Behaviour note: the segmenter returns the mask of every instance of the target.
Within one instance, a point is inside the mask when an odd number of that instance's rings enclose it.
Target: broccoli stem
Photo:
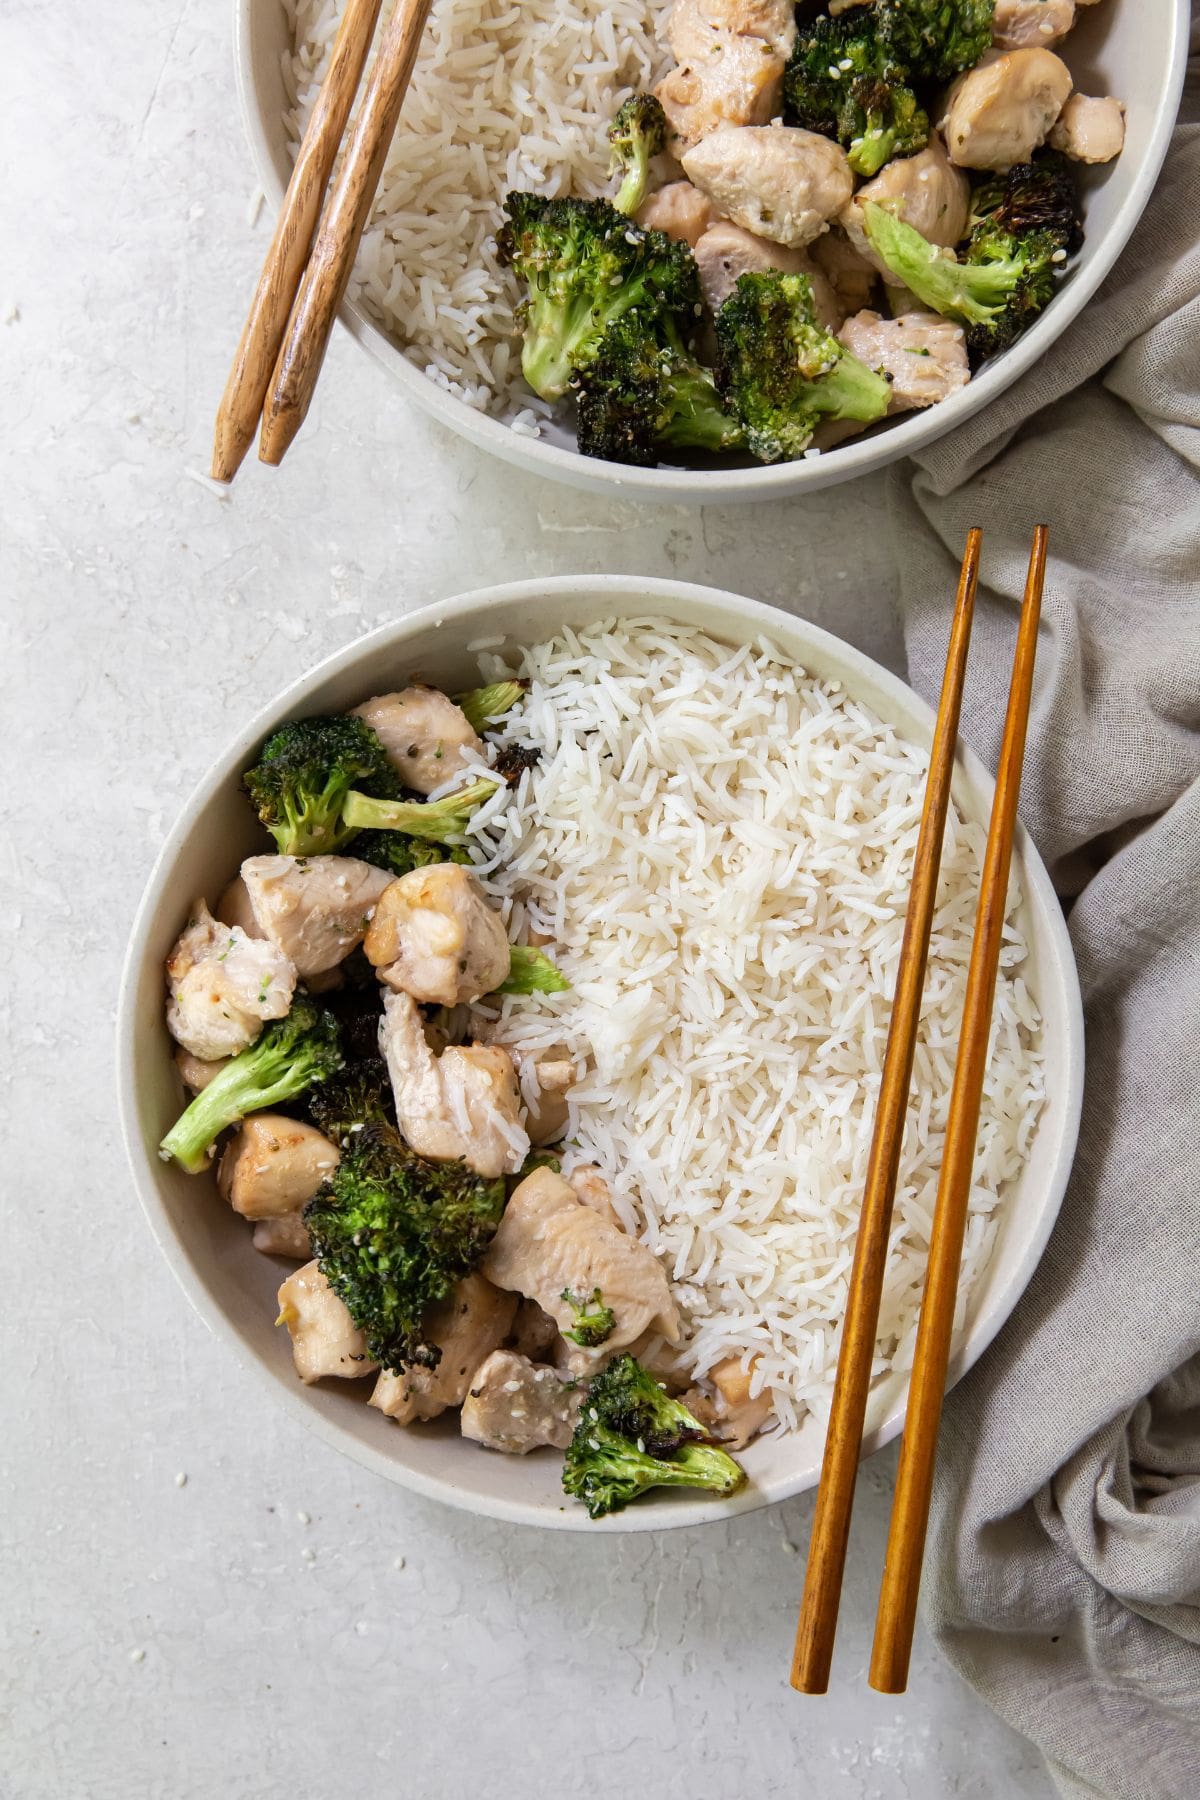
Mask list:
[[[268,1028],[257,1042],[232,1059],[191,1102],[160,1144],[159,1155],[165,1161],[175,1161],[189,1174],[201,1173],[207,1166],[209,1150],[224,1129],[239,1122],[247,1114],[289,1101],[340,1069],[344,1061],[334,1020],[300,999],[287,1018]]]
[[[896,145],[896,134],[893,129],[876,128],[867,131],[864,135],[853,140],[848,152],[848,160],[852,169],[863,178],[871,178],[894,156]]]
[[[510,965],[508,978],[494,991],[499,994],[519,996],[537,993],[550,993],[568,991],[571,985],[544,951],[533,947],[513,945],[510,950]]]
[[[437,801],[421,802],[382,800],[354,791],[347,796],[342,813],[342,824],[353,829],[395,830],[422,840],[450,844],[461,840],[472,815],[497,789],[498,782],[480,779]]]
[[[1006,304],[1021,274],[1020,266],[1010,258],[969,265],[945,256],[914,228],[875,202],[866,202],[863,219],[868,240],[881,259],[923,303],[940,314],[969,325],[989,323]]]
[[[476,732],[482,734],[487,724],[503,717],[516,705],[523,693],[525,684],[517,680],[508,680],[477,688],[457,696],[456,703]]]

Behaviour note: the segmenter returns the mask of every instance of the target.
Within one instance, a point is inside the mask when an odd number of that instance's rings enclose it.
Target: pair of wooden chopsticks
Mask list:
[[[261,422],[259,457],[266,463],[279,465],[306,416],[397,123],[432,0],[401,0],[384,32],[343,163],[322,216],[322,201],[364,69],[382,0],[347,0],[318,97],[309,119],[221,401],[215,426],[211,473],[216,480],[232,481]]]
[[[1036,527],[1029,565],[985,856],[959,1043],[869,1676],[871,1686],[884,1693],[902,1693],[907,1683],[941,1411],[950,1354],[958,1283],[1007,894],[1046,564],[1047,527]],[[970,531],[959,581],[922,817],[812,1533],[790,1682],[802,1693],[825,1693],[828,1683],[876,1337],[888,1242],[953,768],[980,562],[981,531]]]

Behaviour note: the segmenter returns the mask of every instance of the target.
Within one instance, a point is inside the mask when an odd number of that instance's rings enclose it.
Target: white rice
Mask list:
[[[766,641],[736,650],[659,620],[607,622],[526,651],[514,669],[532,683],[502,738],[539,748],[541,762],[476,815],[480,869],[517,939],[531,926],[547,934],[572,992],[506,1002],[490,1034],[528,1049],[566,1042],[586,1077],[572,1095],[567,1162],[595,1161],[615,1185],[624,1221],[664,1260],[687,1321],[686,1362],[698,1376],[729,1355],[757,1356],[756,1385],[770,1384],[781,1424],[828,1411],[928,759],[860,705],[790,664]],[[964,991],[985,834],[951,810],[898,1189],[876,1374],[910,1365]],[[1003,1189],[1023,1165],[1044,1098],[1038,1010],[1021,977],[1027,949],[1010,920],[1019,900],[1014,884],[1000,972],[959,1303],[964,1306],[991,1252]],[[509,673],[500,655],[481,655],[484,680]]]
[[[428,377],[473,406],[506,419],[519,433],[536,435],[549,410],[521,382],[515,315],[519,285],[496,260],[494,239],[507,189],[596,196],[608,187],[605,123],[628,94],[654,84],[671,64],[657,30],[669,0],[436,0],[356,267],[352,296],[360,300]],[[341,0],[284,0],[296,49],[283,60],[288,128],[294,152],[318,89],[341,12]]]

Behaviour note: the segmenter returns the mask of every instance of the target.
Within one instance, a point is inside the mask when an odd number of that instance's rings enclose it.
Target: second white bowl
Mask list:
[[[217,894],[245,856],[262,847],[261,832],[240,788],[240,776],[271,728],[301,713],[339,711],[417,674],[454,692],[478,673],[466,646],[480,636],[527,644],[607,616],[662,614],[735,644],[765,634],[788,656],[867,705],[908,739],[929,746],[933,721],[929,708],[903,683],[854,649],[807,622],[735,595],[678,583],[610,576],[569,578],[489,589],[432,605],[350,645],[283,693],[246,726],[201,783],[165,842],[134,926],[123,980],[118,1031],[121,1112],[135,1184],[160,1247],[199,1312],[292,1413],[324,1439],[391,1480],[468,1510],[523,1524],[620,1532],[699,1523],[783,1499],[816,1484],[824,1432],[812,1418],[794,1435],[761,1438],[745,1454],[749,1486],[729,1502],[688,1495],[654,1497],[594,1524],[560,1490],[561,1456],[549,1451],[518,1459],[489,1453],[460,1438],[453,1420],[404,1430],[364,1404],[363,1383],[301,1386],[293,1371],[289,1340],[273,1324],[282,1265],[254,1253],[245,1224],[219,1197],[211,1174],[191,1178],[158,1158],[156,1147],[182,1105],[163,1014],[163,965],[194,896]],[[966,1334],[950,1369],[952,1383],[976,1360],[1015,1305],[1041,1254],[1059,1207],[1074,1152],[1082,1088],[1082,1016],[1077,980],[1061,908],[1037,853],[1021,830],[1013,862],[1024,894],[1021,923],[1030,954],[1027,980],[1042,1012],[1047,1102],[1022,1175],[1007,1194],[994,1255],[971,1296]],[[908,1380],[899,1376],[874,1391],[866,1450],[887,1442],[901,1427]],[[986,825],[994,783],[976,757],[965,754],[953,788],[962,813]]]

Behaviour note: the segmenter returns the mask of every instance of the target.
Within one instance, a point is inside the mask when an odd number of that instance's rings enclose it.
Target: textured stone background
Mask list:
[[[546,1800],[576,1794],[1000,1800],[1050,1792],[1036,1762],[921,1645],[907,1699],[874,1697],[863,1680],[893,1461],[877,1458],[863,1480],[833,1696],[822,1704],[793,1697],[785,1680],[811,1506],[803,1501],[706,1531],[599,1541],[511,1530],[439,1509],[360,1472],[287,1421],[188,1310],[152,1244],[130,1186],[114,1123],[111,1028],[127,925],[158,842],[192,783],[240,720],[321,655],[422,600],[492,580],[578,569],[668,574],[723,584],[801,610],[890,661],[897,648],[880,486],[871,482],[772,510],[644,511],[537,483],[464,447],[400,401],[348,339],[335,341],[310,424],[279,475],[249,466],[227,500],[202,486],[212,414],[267,230],[247,223],[254,180],[233,101],[228,4],[111,0],[99,7],[0,0],[0,67],[5,71],[0,332],[4,733],[21,771],[7,783],[0,897],[6,1143],[0,1618],[0,1795],[5,1800],[138,1800],[407,1794],[425,1800],[484,1794]]]

